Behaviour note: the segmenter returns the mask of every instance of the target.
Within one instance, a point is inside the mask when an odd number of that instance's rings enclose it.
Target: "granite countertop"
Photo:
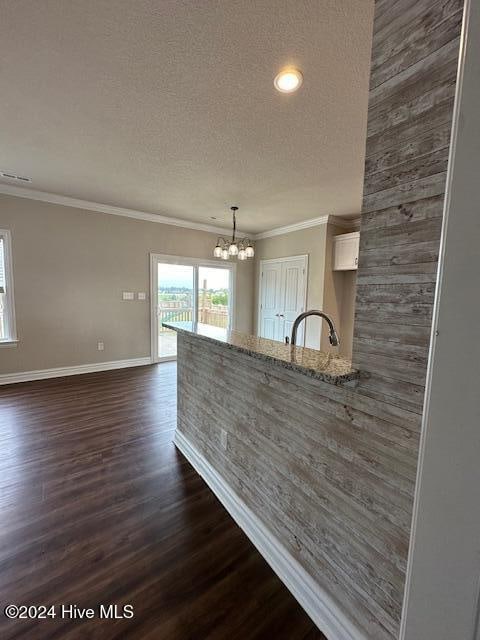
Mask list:
[[[332,384],[340,384],[354,380],[359,377],[359,372],[353,368],[350,361],[332,353],[327,353],[308,348],[288,345],[283,343],[235,331],[210,326],[205,324],[190,322],[163,322],[162,325],[170,329],[195,335],[202,339],[221,343],[230,349],[245,353],[260,360],[273,361],[286,368]]]

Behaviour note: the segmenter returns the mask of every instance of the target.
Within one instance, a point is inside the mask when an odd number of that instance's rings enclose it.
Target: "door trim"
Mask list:
[[[308,288],[309,262],[309,254],[301,254],[299,255],[267,259],[260,259],[259,264],[260,266],[258,274],[258,279],[257,312],[257,318],[256,333],[258,337],[260,334],[261,307],[262,291],[262,279],[263,265],[271,263],[278,263],[294,261],[301,259],[304,259],[305,263],[305,280],[303,306],[306,311]],[[305,334],[304,332],[304,343],[305,341]]]
[[[156,267],[158,263],[164,263],[184,265],[194,267],[194,280],[193,303],[194,314],[196,318],[198,303],[197,297],[198,291],[198,267],[212,267],[225,269],[229,271],[229,286],[230,290],[229,309],[229,330],[233,330],[235,326],[236,296],[236,264],[223,262],[216,260],[203,259],[151,252],[150,255],[150,327],[151,359],[153,363],[172,361],[176,361],[176,356],[167,356],[160,358],[158,356],[158,338],[157,325],[156,302],[157,271]]]

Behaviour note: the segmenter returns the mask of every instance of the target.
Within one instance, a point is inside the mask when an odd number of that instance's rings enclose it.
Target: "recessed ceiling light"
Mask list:
[[[283,93],[291,93],[297,90],[302,85],[303,79],[302,73],[297,68],[287,67],[289,68],[282,69],[274,79],[274,85],[277,90]]]

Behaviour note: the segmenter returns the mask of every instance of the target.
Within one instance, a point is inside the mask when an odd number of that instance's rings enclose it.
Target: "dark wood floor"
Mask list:
[[[174,363],[0,387],[0,638],[37,640],[126,638],[164,640],[319,639],[323,637],[200,478],[173,445],[176,386]],[[101,604],[134,605],[133,619],[61,619],[61,604],[97,608]],[[2,610],[8,605],[56,605],[56,617],[40,620],[8,620]]]

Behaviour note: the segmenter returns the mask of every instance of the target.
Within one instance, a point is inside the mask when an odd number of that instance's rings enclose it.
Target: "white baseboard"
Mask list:
[[[0,385],[4,385],[37,380],[75,375],[89,373],[140,366],[151,364],[153,360],[149,357],[131,359],[106,362],[65,367],[5,374],[0,374]]]
[[[320,587],[298,562],[266,527],[207,461],[199,451],[177,429],[174,440],[175,444],[205,481],[230,514],[313,621],[329,640],[368,640],[364,633],[359,629],[326,591]]]

